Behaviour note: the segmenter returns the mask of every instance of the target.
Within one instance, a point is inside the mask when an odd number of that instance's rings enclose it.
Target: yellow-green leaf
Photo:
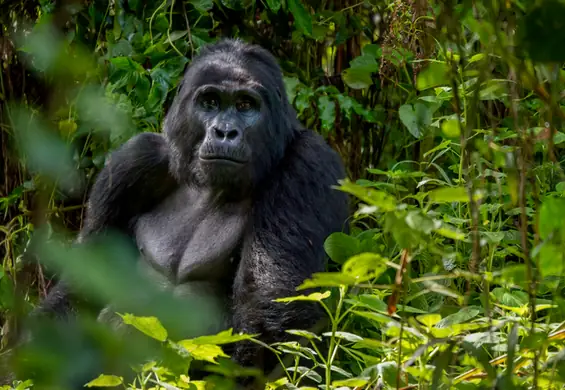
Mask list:
[[[213,344],[218,345],[232,343],[251,339],[254,337],[258,336],[258,334],[250,335],[241,333],[237,334],[233,334],[232,328],[220,332],[215,335],[209,335],[197,337],[189,340],[194,344]]]
[[[441,125],[441,129],[444,135],[448,138],[458,138],[460,135],[460,125],[459,120],[455,119],[447,119],[449,120],[444,120]]]
[[[417,320],[424,325],[429,328],[433,327],[436,324],[441,321],[441,315],[437,314],[426,314],[424,315],[415,316]]]
[[[423,90],[441,85],[448,85],[450,81],[449,78],[449,69],[448,65],[443,62],[431,62],[428,67],[418,74],[417,79],[417,90]]]
[[[429,192],[429,196],[431,200],[437,203],[460,202],[469,202],[469,196],[466,188],[462,187],[447,187],[445,188],[440,188]],[[482,198],[482,192],[475,192],[474,196],[474,200],[478,200]]]
[[[343,265],[343,273],[348,276],[355,278],[356,282],[362,282],[379,277],[387,268],[386,259],[375,253],[364,253],[352,257]]]
[[[308,296],[303,295],[288,297],[280,298],[273,300],[276,302],[284,302],[286,303],[296,301],[320,301],[327,298],[331,295],[331,291],[326,291],[323,293],[316,292],[308,295]]]
[[[196,344],[190,340],[183,340],[178,342],[178,344],[188,351],[194,359],[199,360],[211,362],[216,364],[217,362],[215,359],[219,357],[230,357],[223,352],[222,348],[216,345],[206,344]]]
[[[125,324],[128,324],[134,327],[143,333],[159,341],[164,341],[167,339],[168,335],[167,331],[156,317],[137,317],[130,314],[126,314],[122,315],[120,314]]]
[[[84,386],[88,387],[114,387],[123,384],[123,378],[118,376],[101,374],[95,379],[89,382]]]

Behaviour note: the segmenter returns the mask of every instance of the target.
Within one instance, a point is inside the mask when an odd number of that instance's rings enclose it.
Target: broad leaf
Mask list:
[[[387,269],[386,259],[375,253],[362,253],[364,254],[357,255],[349,259],[343,266],[343,272],[344,274],[353,278],[359,283],[369,280],[377,278]]]
[[[162,342],[166,340],[168,336],[166,329],[162,325],[159,320],[155,317],[137,317],[130,314],[126,314],[122,315],[120,314],[125,324],[131,325],[143,333],[157,340]]]
[[[362,70],[351,68],[347,68],[342,73],[342,79],[346,85],[353,89],[363,89],[368,87],[373,84],[372,77],[371,79],[371,74]]]
[[[101,374],[95,379],[89,382],[84,386],[87,387],[112,387],[119,386],[123,384],[123,378],[118,376],[110,375],[105,375]]]
[[[422,71],[418,74],[417,79],[417,90],[423,90],[442,85],[449,85],[450,82],[449,77],[449,68],[447,64],[442,62],[432,62]]]
[[[324,248],[329,257],[335,262],[339,264],[342,264],[351,257],[359,253],[360,247],[360,241],[356,238],[341,232],[336,232],[327,237],[324,243]]]
[[[207,361],[213,363],[217,363],[216,358],[221,357],[230,357],[223,352],[222,348],[216,345],[206,344],[197,344],[190,340],[183,340],[178,342],[178,344],[188,351],[193,358],[197,360]]]
[[[295,23],[298,29],[308,36],[312,36],[313,27],[312,26],[312,19],[310,15],[305,8],[301,1],[302,0],[287,0],[287,4],[289,9],[294,17]]]
[[[399,115],[402,122],[407,128],[412,135],[416,138],[420,138],[432,121],[432,113],[430,108],[424,104],[418,102],[413,105],[405,104],[399,108]]]

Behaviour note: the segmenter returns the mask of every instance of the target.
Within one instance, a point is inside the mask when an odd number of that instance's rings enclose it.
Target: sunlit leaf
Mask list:
[[[458,138],[460,135],[460,124],[458,120],[456,119],[450,119],[442,122],[441,127],[441,129],[444,135],[449,138]]]
[[[125,315],[120,315],[125,323],[134,327],[143,333],[159,341],[166,341],[168,335],[166,329],[162,325],[159,320],[155,317],[137,317],[133,315],[129,314],[123,314]]]
[[[178,344],[188,351],[193,358],[197,360],[207,361],[213,363],[217,363],[216,359],[219,357],[230,357],[225,354],[220,346],[209,344],[197,344],[190,340],[183,340],[178,342]]]
[[[219,345],[233,343],[245,340],[253,339],[251,338],[258,336],[258,334],[254,334],[250,335],[246,334],[233,334],[233,330],[231,328],[220,332],[215,335],[211,335],[201,336],[188,340],[191,343],[196,345],[205,344],[212,344]]]
[[[297,289],[299,290],[318,287],[338,287],[342,286],[355,285],[357,281],[354,277],[340,273],[336,272],[326,273],[316,273],[312,275],[312,278],[305,280]]]
[[[333,381],[331,386],[335,386],[338,388],[342,387],[353,388],[358,388],[364,386],[369,382],[370,378],[349,378],[349,379]]]
[[[448,65],[442,62],[431,62],[425,69],[418,74],[417,79],[417,86],[418,90],[423,90],[442,85],[447,85],[450,83],[449,74],[449,69]]]
[[[424,314],[426,315],[422,315],[416,316],[416,319],[421,323],[427,327],[430,328],[435,325],[439,322],[441,321],[441,315],[437,314]]]
[[[308,295],[308,296],[303,295],[281,298],[276,299],[273,301],[279,302],[283,302],[285,303],[297,301],[313,301],[318,302],[329,297],[331,295],[330,291],[325,291],[324,293],[320,293],[316,292]]]
[[[480,313],[480,309],[477,307],[466,307],[452,314],[447,316],[440,321],[435,324],[435,328],[443,328],[451,326],[456,324],[460,324],[466,322],[475,317]]]
[[[101,374],[95,379],[89,382],[84,386],[89,387],[112,387],[119,386],[123,384],[123,378],[118,376]]]
[[[358,282],[362,282],[376,278],[382,274],[387,268],[386,259],[375,253],[365,253],[351,257],[345,264],[344,263],[342,272],[346,275],[352,277]]]
[[[322,334],[323,336],[328,337],[333,337],[341,339],[352,342],[358,342],[363,340],[363,337],[347,332],[342,331],[338,331],[334,333],[330,332],[326,332]]]
[[[444,188],[439,188],[429,192],[430,201],[431,200],[437,203],[460,202],[469,202],[469,197],[468,190],[464,187],[446,187]],[[478,200],[482,198],[482,192],[474,192],[474,200]]]
[[[396,210],[396,199],[384,191],[379,191],[374,189],[365,187],[355,184],[348,180],[341,180],[338,189],[349,193],[359,198],[368,204],[377,207],[378,211],[384,212]]]

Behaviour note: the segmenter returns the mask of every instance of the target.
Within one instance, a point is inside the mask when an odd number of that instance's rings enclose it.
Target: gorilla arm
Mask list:
[[[90,192],[84,224],[77,241],[81,242],[112,229],[131,235],[130,228],[135,217],[155,204],[174,188],[175,184],[174,180],[169,173],[167,146],[164,139],[160,134],[152,133],[142,133],[132,138],[109,156],[104,167],[98,175]],[[72,310],[69,288],[64,281],[60,281],[49,293],[39,306],[34,311],[33,315],[46,314],[64,317]]]
[[[291,145],[284,159],[262,188],[253,210],[252,222],[243,243],[242,256],[234,284],[234,329],[248,333],[261,333],[263,341],[268,343],[283,340],[286,328],[308,329],[321,319],[321,309],[315,304],[296,302],[288,304],[273,302],[276,298],[296,295],[296,288],[313,273],[323,271],[325,267],[324,241],[330,233],[342,230],[348,214],[348,202],[346,194],[330,187],[345,176],[345,170],[338,156],[319,135],[307,130],[300,133]],[[233,358],[241,365],[257,365],[262,359],[255,344],[243,343],[234,350]],[[274,367],[263,367],[267,372]]]

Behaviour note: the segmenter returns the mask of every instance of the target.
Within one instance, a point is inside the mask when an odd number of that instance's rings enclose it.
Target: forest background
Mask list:
[[[302,123],[322,134],[346,162],[349,180],[338,187],[352,195],[351,234],[333,234],[324,245],[331,262],[327,273],[317,274],[304,285],[322,288],[320,293],[300,298],[317,301],[328,312],[329,328],[322,334],[293,330],[308,340],[307,344],[285,343],[271,347],[290,360],[279,377],[268,383],[268,388],[316,386],[323,388],[432,389],[556,389],[565,387],[565,325],[564,274],[565,230],[564,121],[565,2],[558,0],[265,0],[63,1],[0,1],[0,128],[2,169],[0,173],[0,316],[2,351],[7,351],[16,334],[20,320],[48,291],[61,268],[72,268],[72,254],[59,247],[61,262],[45,264],[36,254],[42,242],[69,242],[81,226],[87,192],[108,153],[138,132],[159,130],[185,66],[204,44],[222,37],[238,37],[263,46],[277,57],[284,72],[287,91]],[[153,361],[135,370],[135,388],[202,388],[207,383],[229,389],[238,370],[218,363],[222,345],[243,336],[227,333],[204,340],[172,341],[158,319],[126,316],[128,323],[146,337],[177,347],[185,366],[194,361],[209,362],[213,371],[206,381],[193,381],[163,361]],[[90,292],[123,292],[124,284],[98,279],[95,267],[80,270],[91,277]],[[37,357],[34,362],[49,378],[65,370],[65,357]],[[106,371],[92,384],[124,387],[132,381]],[[32,386],[28,381],[13,385],[20,390]]]

